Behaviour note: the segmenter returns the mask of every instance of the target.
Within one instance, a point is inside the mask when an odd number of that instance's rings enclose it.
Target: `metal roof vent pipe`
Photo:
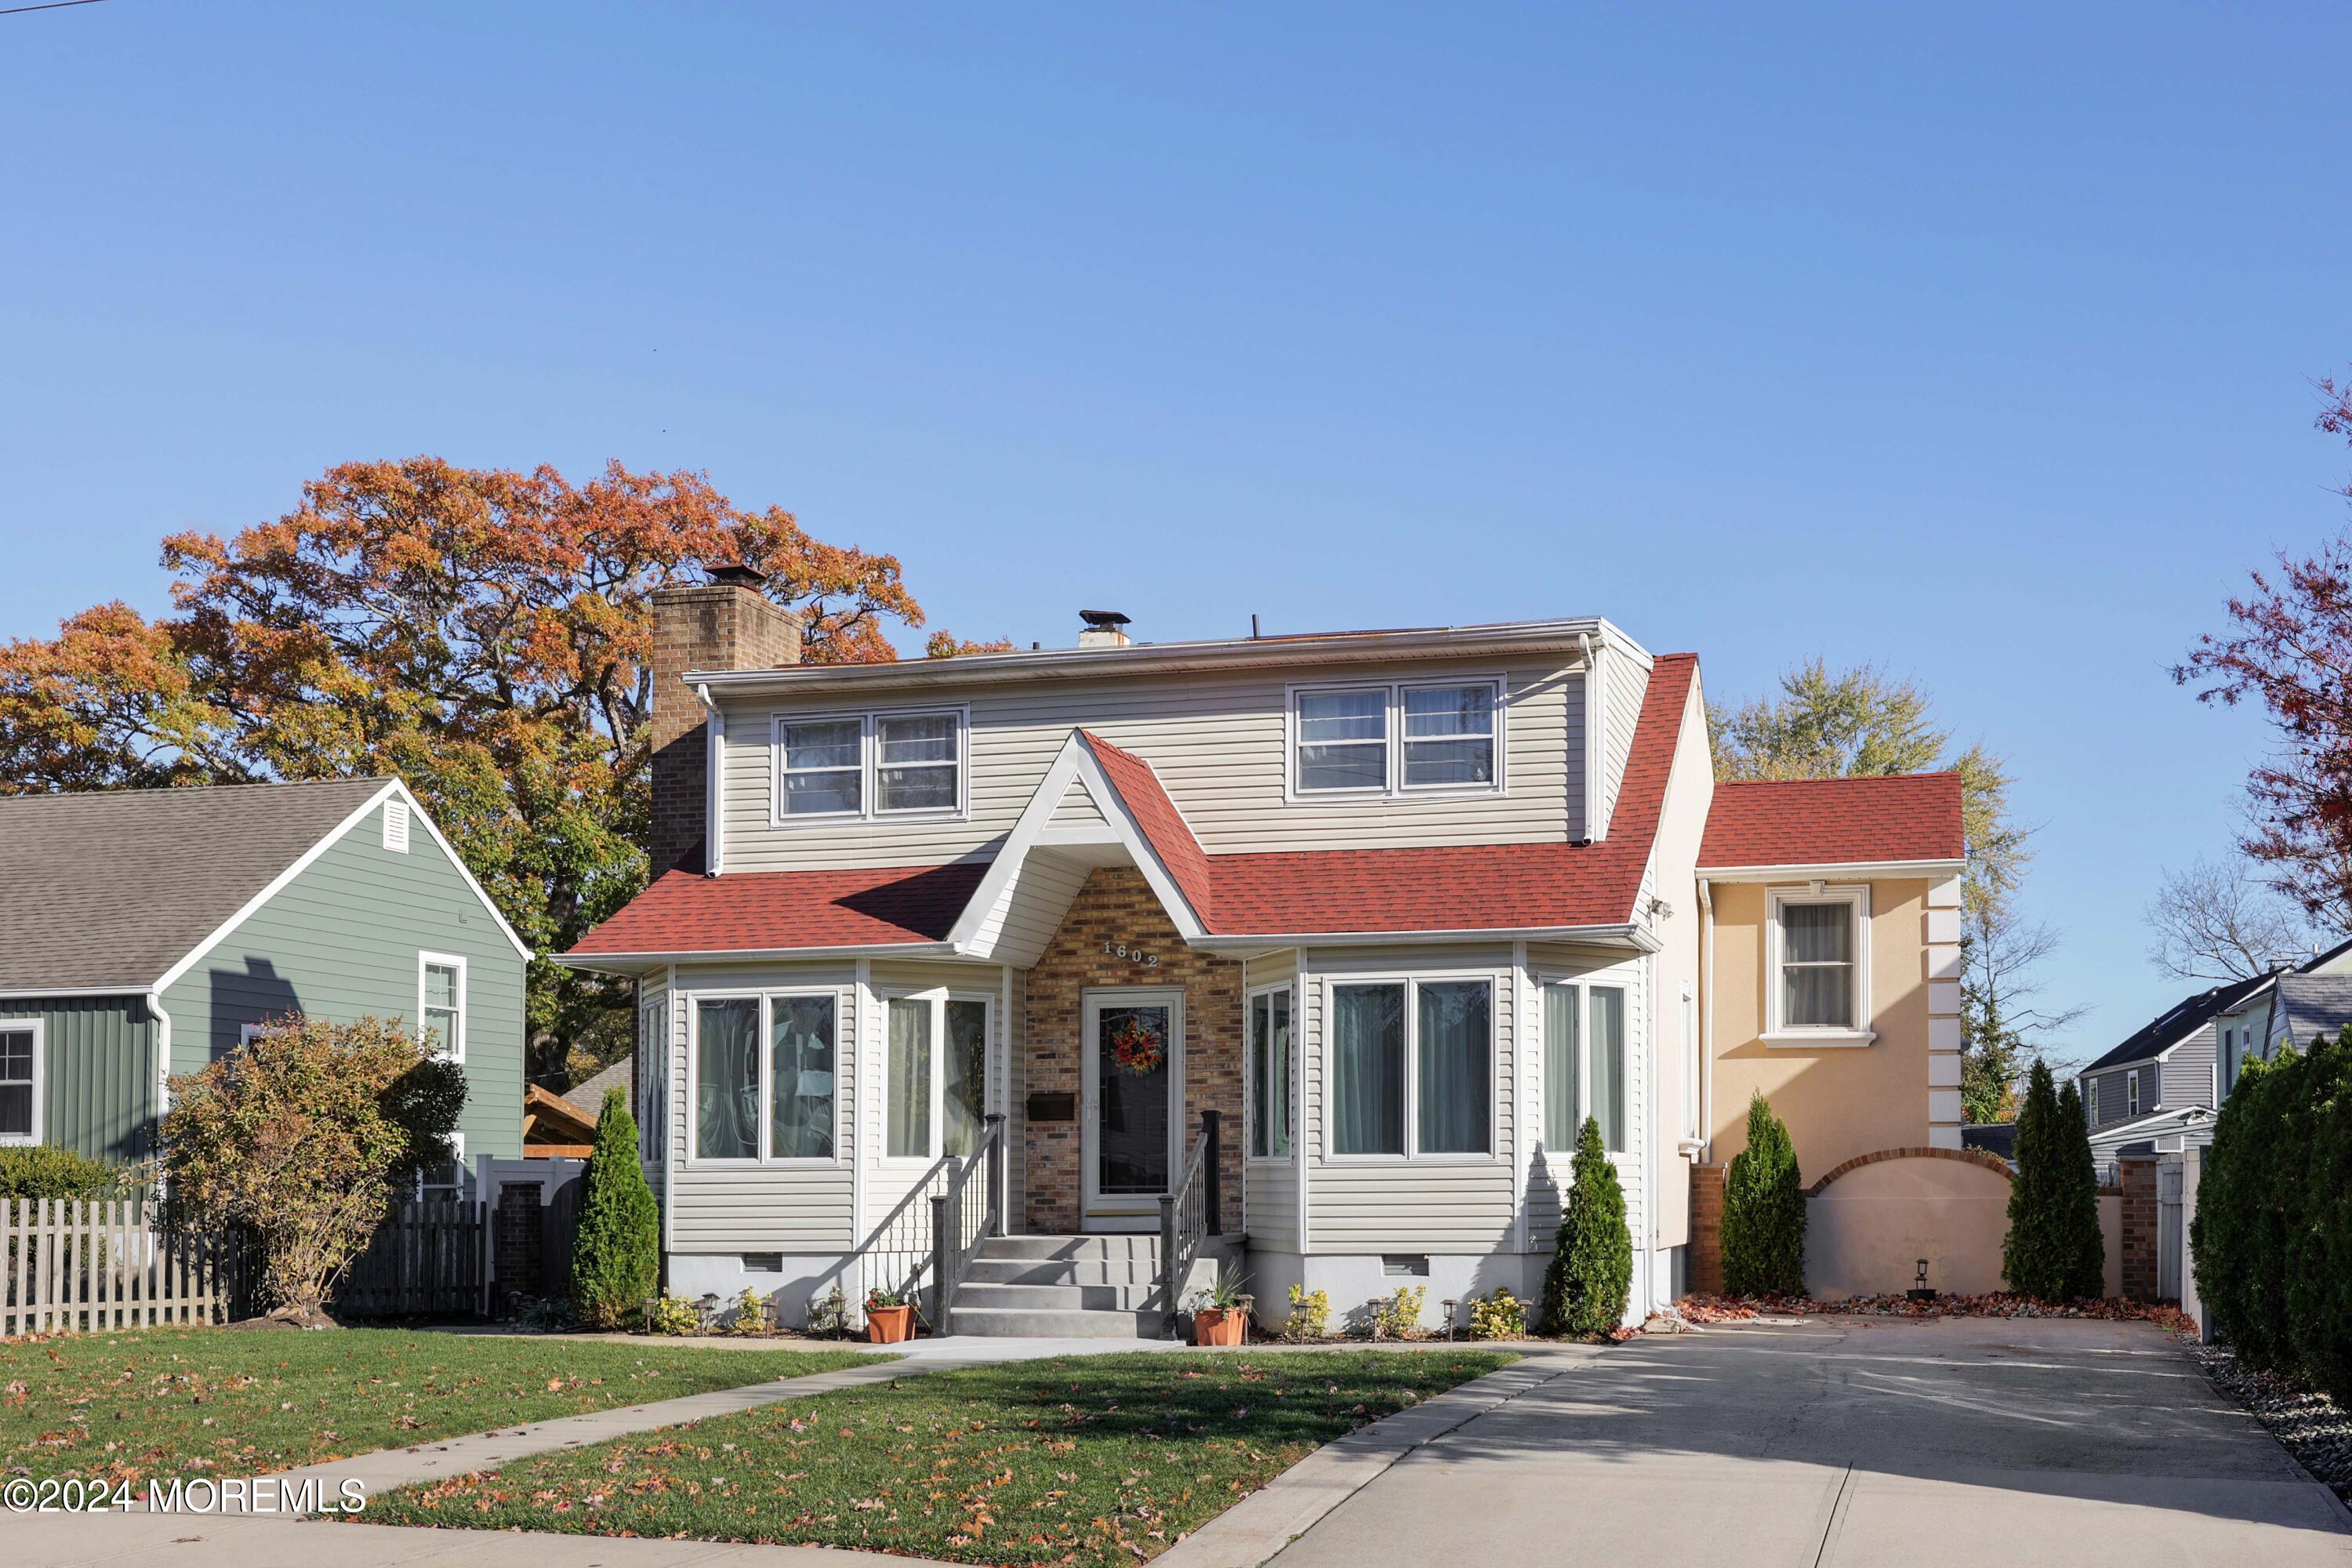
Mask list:
[[[1081,610],[1081,618],[1086,624],[1079,636],[1078,646],[1081,649],[1114,648],[1130,646],[1132,640],[1125,629],[1131,618],[1122,613],[1110,610]]]

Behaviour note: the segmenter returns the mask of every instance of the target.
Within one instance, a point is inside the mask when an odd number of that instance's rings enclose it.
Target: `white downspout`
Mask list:
[[[1714,1053],[1712,1049],[1713,994],[1715,981],[1715,931],[1710,883],[1705,878],[1697,879],[1697,897],[1701,918],[1702,976],[1699,990],[1699,1120],[1700,1161],[1712,1163],[1713,1090]]]
[[[1601,800],[1606,768],[1607,698],[1601,676],[1601,646],[1588,633],[1578,633],[1578,645],[1584,667],[1583,781],[1582,837],[1597,844],[1606,837],[1608,826]]]
[[[722,872],[723,839],[721,807],[724,744],[722,714],[711,696],[708,683],[698,683],[693,689],[706,710],[706,875],[716,876]]]
[[[157,1151],[160,1154],[160,1125],[170,1105],[169,1078],[171,1071],[171,1018],[163,1006],[160,989],[150,989],[144,995],[145,1004],[156,1019],[156,1107]]]

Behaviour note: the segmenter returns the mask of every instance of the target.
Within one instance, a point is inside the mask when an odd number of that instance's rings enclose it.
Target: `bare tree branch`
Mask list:
[[[2249,877],[2243,866],[2201,857],[2183,870],[2168,873],[2143,918],[2157,938],[2147,951],[2150,963],[2170,975],[2188,980],[2227,981],[2252,978],[2313,950],[2314,931],[2297,905],[2274,889]]]

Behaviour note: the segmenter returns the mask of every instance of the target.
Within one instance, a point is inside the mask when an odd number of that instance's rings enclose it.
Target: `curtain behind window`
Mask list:
[[[1796,1027],[1843,1028],[1853,1026],[1852,983],[1853,905],[1842,902],[1817,904],[1783,904],[1780,910],[1783,949],[1783,1024]]]
[[[755,1159],[759,1153],[759,1002],[754,998],[704,1000],[697,1003],[697,1155],[708,1159]]]
[[[1402,984],[1339,985],[1333,989],[1332,1052],[1332,1138],[1337,1153],[1404,1153],[1404,988]]]
[[[829,996],[775,997],[771,1003],[771,1152],[773,1158],[829,1159],[834,1153],[835,1111],[835,1000]]]
[[[1625,993],[1622,988],[1595,986],[1590,989],[1590,1090],[1592,1102],[1591,1113],[1598,1121],[1603,1147],[1612,1152],[1627,1152],[1627,1125],[1625,1065]]]
[[[1422,983],[1418,990],[1418,1150],[1423,1153],[1490,1153],[1492,989],[1486,982]]]
[[[985,1106],[987,1026],[987,1005],[982,1001],[951,999],[946,1003],[947,1042],[945,1058],[943,1153],[967,1157],[976,1149],[982,1132]]]
[[[1572,1153],[1580,1132],[1583,1113],[1580,1100],[1579,1064],[1580,1043],[1580,992],[1574,985],[1556,984],[1544,989],[1544,1110],[1542,1144],[1547,1152],[1565,1158]]]
[[[894,1157],[928,1157],[930,1152],[931,1004],[924,999],[895,998],[887,1004],[887,1155]]]
[[[1286,1158],[1291,1149],[1290,1108],[1291,1103],[1289,993],[1287,989],[1261,994],[1252,1002],[1250,1082],[1251,1097],[1251,1153],[1256,1157]]]

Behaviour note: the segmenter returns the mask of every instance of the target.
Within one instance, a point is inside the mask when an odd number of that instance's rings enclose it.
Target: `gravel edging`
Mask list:
[[[2226,1346],[2191,1343],[2190,1352],[2214,1387],[2256,1418],[2316,1480],[2329,1489],[2340,1500],[2352,1506],[2352,1415],[2322,1394],[2306,1390],[2273,1374],[2242,1368]]]

